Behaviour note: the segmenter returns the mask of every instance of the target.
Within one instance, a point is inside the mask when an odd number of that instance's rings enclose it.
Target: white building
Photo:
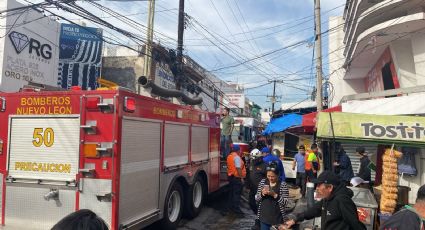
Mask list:
[[[382,114],[425,114],[425,100],[420,100],[421,96],[425,91],[425,2],[421,0],[352,0],[347,2],[343,17],[331,17],[329,21],[329,65],[330,81],[333,91],[329,100],[330,107],[342,104],[343,112]],[[418,177],[403,177],[399,183],[412,189],[409,196],[409,202],[413,203],[419,186],[425,184],[424,166],[425,162],[425,152],[422,148],[419,154],[415,154]],[[399,96],[396,98],[384,98],[387,96]]]
[[[130,46],[132,49],[122,46],[112,46],[106,45],[103,54],[104,57],[125,57],[136,56],[134,57],[140,56],[140,53],[135,50],[141,50],[141,47],[139,46]]]
[[[334,96],[330,101],[330,106],[334,106],[340,103],[342,98],[347,95],[366,93],[425,85],[425,14],[424,10],[425,2],[420,0],[353,0],[348,2],[343,17],[331,17],[329,25],[331,31],[329,35],[329,55],[330,81],[333,86]]]

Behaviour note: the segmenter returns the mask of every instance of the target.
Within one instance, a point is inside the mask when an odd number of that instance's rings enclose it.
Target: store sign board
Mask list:
[[[72,86],[80,86],[84,89],[96,89],[98,86],[97,80],[100,75],[101,60],[102,60],[103,33],[102,29],[89,27],[84,27],[79,25],[69,24],[61,24],[60,41],[59,64],[58,81],[58,85],[63,88],[68,89]]]
[[[228,97],[228,102],[227,106],[230,108],[245,108],[245,98],[244,94],[226,94],[227,99]]]
[[[317,131],[317,137],[325,138],[348,139],[358,139],[382,141],[395,142],[425,142],[425,117],[413,116],[401,116],[379,115],[360,114],[348,113],[330,113],[322,112],[318,114]],[[332,119],[332,126],[331,123],[331,117]]]
[[[176,89],[176,85],[174,75],[171,71],[169,65],[167,64],[162,63],[158,63],[156,64],[155,81],[154,79],[155,84],[163,88],[167,89],[171,89],[175,90]]]
[[[0,91],[9,92],[16,92],[29,82],[33,82],[51,86],[57,86],[57,80],[58,42],[59,23],[34,10],[28,10],[19,14],[12,14],[1,20],[5,29],[0,28],[0,32],[4,35],[0,40],[0,84]],[[25,6],[13,0],[6,1],[7,9],[11,9]]]

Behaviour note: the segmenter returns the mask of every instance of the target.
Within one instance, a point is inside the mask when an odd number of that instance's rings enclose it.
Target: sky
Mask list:
[[[227,81],[236,82],[244,86],[247,97],[264,108],[270,108],[271,104],[267,96],[273,93],[273,85],[268,82],[274,80],[282,80],[276,86],[276,95],[280,97],[280,103],[297,102],[310,100],[315,82],[315,69],[313,65],[314,35],[314,0],[185,0],[185,12],[188,16],[184,37],[184,54],[189,56],[204,68],[221,79]],[[133,20],[137,21],[138,26],[131,26],[112,17],[104,11],[100,11],[85,1],[76,3],[117,27],[122,28],[136,34],[142,38],[146,37],[148,1],[119,1],[101,0],[96,2]],[[176,49],[177,45],[178,5],[180,0],[156,0],[155,9],[154,40],[168,48]],[[322,24],[322,32],[327,30],[329,17],[342,15],[346,0],[321,0]],[[134,41],[105,28],[104,35],[113,38],[121,44],[130,45],[137,45]],[[324,77],[328,74],[327,63],[328,32],[322,37],[323,69]],[[78,16],[60,13],[71,19],[78,19]],[[27,0],[34,3],[40,0]]]

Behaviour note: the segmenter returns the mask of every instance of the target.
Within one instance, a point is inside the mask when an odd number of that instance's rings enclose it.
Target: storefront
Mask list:
[[[407,186],[411,188],[408,199],[408,203],[414,203],[419,186],[424,183],[425,176],[421,167],[425,164],[425,160],[422,160],[423,157],[422,150],[425,146],[425,117],[413,116],[372,115],[368,114],[340,113],[328,113],[324,112],[318,114],[317,131],[317,136],[320,140],[329,142],[342,141],[349,143],[357,143],[371,145],[375,145],[377,149],[376,172],[376,177],[375,184],[378,185],[382,183],[382,169],[383,163],[382,159],[385,149],[393,147],[394,149],[404,153],[402,158],[398,160],[398,186]]]

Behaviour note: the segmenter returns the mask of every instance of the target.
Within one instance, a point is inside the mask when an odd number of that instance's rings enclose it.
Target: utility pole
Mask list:
[[[149,79],[153,79],[151,77],[150,69],[151,71],[152,56],[153,36],[154,13],[155,9],[155,0],[150,0],[149,3],[147,26],[147,39],[145,52],[144,65],[144,76]],[[140,93],[140,84],[138,87],[139,95]]]
[[[184,0],[179,0],[179,4],[178,25],[178,33],[177,60],[177,64],[178,72],[176,82],[176,87],[179,91],[181,87],[181,83],[183,79],[183,39],[185,14],[184,11]]]
[[[270,98],[271,98],[272,106],[272,116],[275,111],[275,103],[279,101],[277,101],[278,96],[276,96],[276,83],[283,83],[283,81],[282,80],[278,80],[274,79],[276,80],[269,80],[270,83],[273,83],[273,95],[271,96],[266,96]]]
[[[315,48],[315,52],[317,56],[316,61],[316,71],[317,77],[316,92],[316,96],[317,110],[318,112],[322,110],[322,57],[321,36],[321,26],[320,5],[320,0],[315,0],[315,34],[316,32],[315,39],[315,43],[316,41]]]

